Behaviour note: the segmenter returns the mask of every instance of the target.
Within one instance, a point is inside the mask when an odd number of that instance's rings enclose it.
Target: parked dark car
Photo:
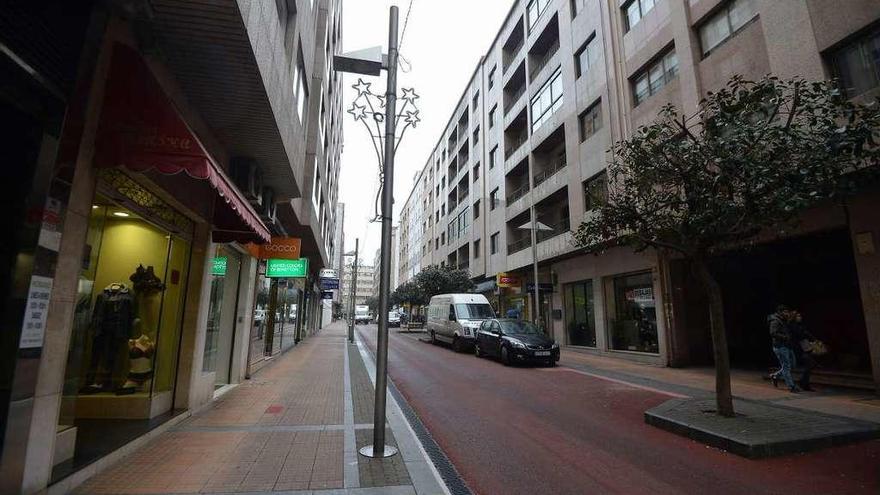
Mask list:
[[[489,356],[497,356],[503,364],[508,365],[515,363],[534,362],[539,362],[554,366],[559,359],[560,353],[558,344],[531,322],[515,319],[500,318],[485,320],[479,328],[475,341],[475,352],[478,357]]]

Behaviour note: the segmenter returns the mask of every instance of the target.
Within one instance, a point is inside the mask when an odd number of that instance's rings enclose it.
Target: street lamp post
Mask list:
[[[533,302],[532,306],[533,312],[533,321],[536,326],[540,326],[539,301],[539,278],[537,247],[537,233],[539,230],[548,231],[554,230],[548,226],[537,221],[537,216],[534,203],[533,201],[530,210],[530,222],[519,227],[519,229],[530,229],[530,234],[534,282],[533,291]]]
[[[359,238],[356,238],[356,244],[354,252],[345,253],[346,256],[354,255],[354,259],[352,263],[352,287],[350,293],[350,300],[348,328],[348,337],[349,343],[353,343],[354,339],[355,309],[355,302],[357,281],[358,267]]]
[[[412,89],[403,89],[403,103],[398,114],[397,103],[398,20],[398,7],[391,6],[389,16],[388,53],[383,56],[379,47],[334,56],[334,64],[337,71],[378,76],[383,68],[386,72],[386,88],[384,96],[375,95],[370,90],[370,84],[360,79],[353,87],[358,91],[358,95],[348,112],[365,126],[372,139],[374,150],[381,167],[381,212],[378,216],[382,224],[379,293],[379,324],[377,342],[373,443],[358,450],[364,456],[376,458],[388,457],[397,453],[397,449],[385,444],[385,432],[388,344],[388,319],[390,296],[390,279],[393,196],[394,155],[405,131],[410,126],[415,127],[420,119],[414,101],[418,97]],[[405,123],[398,136],[397,123],[402,117]],[[375,111],[376,105],[385,107],[385,114]],[[367,115],[372,117],[372,122],[368,122]],[[384,122],[384,133],[380,127]]]

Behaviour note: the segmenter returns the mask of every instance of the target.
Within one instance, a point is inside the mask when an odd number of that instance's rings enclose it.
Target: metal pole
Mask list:
[[[537,250],[537,218],[533,199],[531,207],[531,243],[533,262],[534,291],[533,304],[533,316],[535,325],[540,326],[539,303],[538,261]]]
[[[355,299],[357,282],[359,238],[356,238],[356,245],[354,255],[354,260],[352,263],[352,286],[350,294],[350,312],[348,337],[349,343],[353,343],[354,339],[355,309]]]
[[[394,162],[397,74],[398,42],[398,7],[391,6],[389,18],[389,38],[387,59],[386,110],[385,118],[384,167],[382,190],[382,223],[379,302],[379,325],[377,341],[373,445],[364,447],[359,451],[363,455],[375,458],[389,457],[397,453],[397,449],[385,445],[386,389],[387,385],[388,323],[390,284]]]

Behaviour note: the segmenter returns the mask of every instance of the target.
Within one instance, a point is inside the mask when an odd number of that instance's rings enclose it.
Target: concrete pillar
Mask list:
[[[850,203],[850,231],[852,238],[855,260],[867,334],[873,377],[876,389],[880,392],[880,190],[874,189],[852,199]]]

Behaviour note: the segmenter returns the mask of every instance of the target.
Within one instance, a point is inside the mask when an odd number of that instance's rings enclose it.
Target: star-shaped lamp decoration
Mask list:
[[[351,108],[347,112],[354,116],[355,121],[361,120],[365,119],[366,115],[366,106],[360,105],[353,102]]]
[[[419,109],[414,111],[407,111],[403,121],[415,128],[417,124],[421,120],[419,116]]]
[[[401,97],[401,99],[408,102],[413,105],[415,104],[415,100],[419,98],[419,97],[415,92],[413,88],[402,88],[403,94]]]
[[[371,83],[368,83],[359,78],[358,83],[352,86],[352,88],[358,91],[358,97],[362,96],[366,94],[371,94],[370,87]]]

